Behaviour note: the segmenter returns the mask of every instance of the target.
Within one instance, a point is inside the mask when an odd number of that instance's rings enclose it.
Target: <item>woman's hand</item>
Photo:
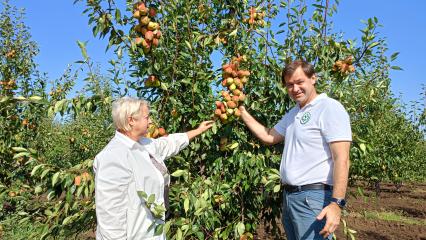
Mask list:
[[[215,121],[210,120],[208,121],[203,121],[198,127],[198,128],[187,132],[187,133],[189,140],[190,140],[206,131],[212,127],[214,122]]]
[[[196,129],[200,131],[200,134],[206,131],[212,127],[214,123],[214,121],[212,120],[208,120],[210,121],[204,121],[199,125],[200,126]]]

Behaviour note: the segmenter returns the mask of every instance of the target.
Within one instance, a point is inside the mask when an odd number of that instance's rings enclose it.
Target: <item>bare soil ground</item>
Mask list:
[[[378,199],[374,190],[363,184],[357,185],[364,190],[361,196],[357,187],[350,187],[348,193],[348,204],[347,211],[349,215],[345,217],[348,227],[357,231],[354,238],[365,240],[403,240],[407,239],[420,240],[426,240],[426,183],[419,183],[417,184],[403,185],[397,190],[393,184],[382,184],[382,190]],[[285,239],[285,234],[273,234],[265,230],[265,226],[263,225],[257,230],[256,239]],[[343,233],[343,229],[342,224],[336,232],[337,239],[349,239]]]

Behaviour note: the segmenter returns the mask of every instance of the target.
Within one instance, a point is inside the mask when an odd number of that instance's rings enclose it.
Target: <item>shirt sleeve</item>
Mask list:
[[[126,197],[128,188],[132,175],[129,167],[125,165],[126,160],[129,156],[125,151],[117,152],[106,151],[97,156],[95,159],[94,169],[95,173],[95,195],[97,224],[97,234],[106,240],[121,239],[126,239],[127,235],[127,218],[126,218],[128,201]]]
[[[285,136],[286,132],[287,124],[287,115],[288,114],[284,115],[280,121],[273,127],[280,135]]]
[[[189,139],[186,133],[174,133],[176,134],[171,134],[166,137],[162,137],[153,140],[153,143],[155,147],[155,152],[156,156],[161,158],[157,160],[165,161],[164,160],[173,156],[177,154],[184,148],[189,145]]]
[[[344,108],[343,105],[336,101],[333,101],[326,105],[326,107],[321,117],[320,122],[321,131],[327,143],[338,141],[352,141],[352,135],[349,115]]]

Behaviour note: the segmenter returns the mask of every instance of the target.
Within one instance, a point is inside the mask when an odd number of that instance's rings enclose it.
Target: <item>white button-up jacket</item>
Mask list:
[[[159,162],[163,164],[165,159],[176,154],[182,149],[188,145],[189,141],[188,137],[186,133],[178,133],[156,139],[141,138],[139,142],[134,141],[123,134],[116,132],[115,136],[101,152],[96,156],[94,161],[95,183],[95,196],[97,223],[97,227],[96,238],[100,240],[121,239],[151,239],[160,240],[165,239],[164,235],[158,236],[154,236],[154,228],[149,231],[148,230],[154,219],[142,199],[138,196],[137,191],[144,191],[148,196],[154,193],[156,198],[155,202],[160,204],[164,202],[164,188],[166,184],[163,176],[152,163],[149,155],[151,155]]]

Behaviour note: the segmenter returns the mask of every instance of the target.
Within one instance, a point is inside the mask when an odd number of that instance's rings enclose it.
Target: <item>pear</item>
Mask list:
[[[148,30],[154,30],[159,29],[159,24],[155,22],[149,22],[148,25]]]
[[[151,7],[150,9],[149,7],[149,15],[150,17],[154,17],[156,14],[156,9]]]
[[[146,40],[152,41],[151,40],[155,37],[154,36],[153,32],[148,30],[145,34],[144,36]]]
[[[149,24],[150,22],[150,18],[148,16],[144,16],[140,18],[140,24],[143,26],[145,26]]]
[[[231,84],[229,87],[229,88],[231,91],[236,89],[237,86],[235,84]]]
[[[237,106],[236,102],[232,101],[227,101],[227,103],[226,103],[228,107],[228,109],[233,109],[237,107]]]
[[[226,81],[227,85],[231,85],[234,81],[234,79],[229,77],[229,78],[226,79]]]
[[[216,116],[220,117],[222,113],[221,109],[216,109],[214,113]]]

